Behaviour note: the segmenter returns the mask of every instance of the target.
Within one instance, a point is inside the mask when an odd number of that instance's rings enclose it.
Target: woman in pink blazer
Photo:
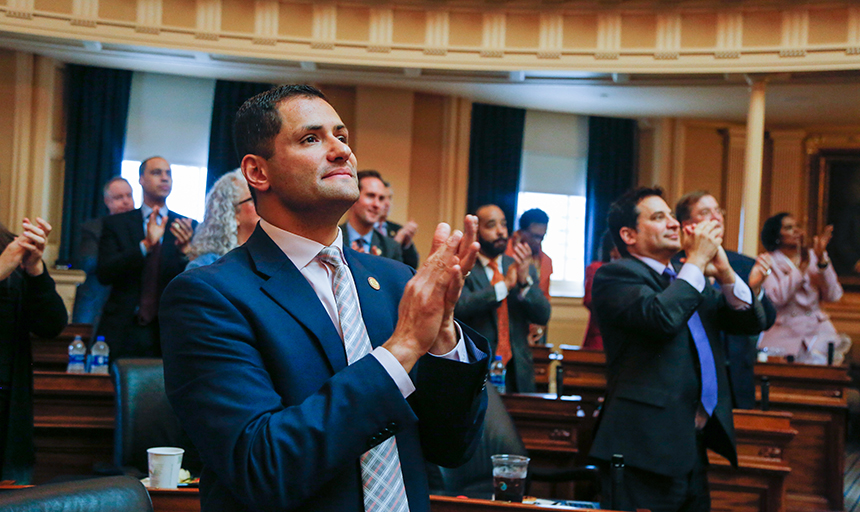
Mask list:
[[[766,220],[761,235],[762,243],[773,259],[772,272],[763,283],[765,293],[777,309],[777,318],[772,328],[763,333],[759,343],[760,347],[783,349],[786,355],[802,356],[813,351],[826,353],[828,342],[839,343],[839,338],[828,316],[820,307],[821,302],[835,302],[841,299],[843,292],[826,250],[832,235],[833,227],[828,225],[820,236],[814,236],[811,248],[804,244],[804,233],[790,213],[780,213]]]

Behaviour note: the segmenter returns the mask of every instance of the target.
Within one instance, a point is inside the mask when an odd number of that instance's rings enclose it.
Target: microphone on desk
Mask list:
[[[560,363],[556,368],[556,379],[557,399],[561,399],[564,394],[564,368]]]
[[[834,361],[835,348],[835,344],[831,341],[832,342],[828,342],[827,363],[828,366],[832,366]]]
[[[766,375],[761,378],[761,411],[769,411],[769,379]]]
[[[610,509],[615,510],[621,510],[625,503],[621,496],[623,485],[624,459],[622,454],[614,454],[611,459],[610,470],[611,485],[610,496]]]

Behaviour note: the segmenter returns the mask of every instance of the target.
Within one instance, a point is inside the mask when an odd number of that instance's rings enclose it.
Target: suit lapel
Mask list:
[[[480,260],[476,260],[475,265],[470,276],[474,280],[476,285],[475,290],[481,290],[490,286],[491,285],[490,281],[487,277],[486,272],[486,268]]]
[[[332,372],[336,373],[347,365],[343,343],[327,312],[307,280],[283,252],[258,225],[255,231],[245,245],[254,262],[257,271],[268,277],[260,289],[311,332],[327,357]]]
[[[389,337],[394,325],[394,320],[390,314],[390,304],[383,299],[387,296],[381,292],[371,287],[370,280],[375,279],[379,286],[383,286],[382,277],[363,265],[361,261],[353,256],[355,252],[351,250],[345,250],[344,253],[355,283],[363,319],[373,349],[385,342]]]
[[[127,216],[127,220],[129,228],[125,231],[129,234],[128,242],[131,246],[135,246],[139,245],[139,242],[145,238],[146,234],[143,225],[143,215],[141,209],[134,210],[136,214]]]

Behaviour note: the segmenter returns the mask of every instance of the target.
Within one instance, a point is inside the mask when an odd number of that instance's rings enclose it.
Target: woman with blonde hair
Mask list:
[[[204,220],[197,228],[193,237],[189,256],[191,260],[185,270],[210,264],[231,250],[243,244],[251,235],[259,219],[248,185],[240,169],[236,169],[226,174],[217,180],[207,195],[206,200]]]

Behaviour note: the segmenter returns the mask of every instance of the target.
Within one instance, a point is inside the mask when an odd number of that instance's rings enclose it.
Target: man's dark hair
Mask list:
[[[600,262],[607,263],[611,261],[611,253],[612,249],[616,247],[613,238],[612,233],[607,229],[601,237],[601,243],[599,251],[600,257]]]
[[[790,216],[791,214],[787,212],[781,212],[769,218],[764,222],[761,234],[761,241],[766,250],[770,252],[775,251],[781,244],[780,235],[782,227],[782,222],[784,218]]]
[[[525,211],[521,216],[519,220],[519,229],[526,230],[533,224],[548,224],[549,218],[547,214],[543,210],[536,208]]]
[[[385,183],[381,176],[379,172],[375,170],[362,170],[357,173],[358,184],[359,186],[359,191],[361,191],[361,181],[366,178],[375,178],[380,180],[381,182]]]
[[[681,223],[689,220],[691,216],[691,212],[694,205],[705,196],[713,195],[704,190],[696,190],[681,197],[676,204],[675,209],[676,220]]]
[[[328,101],[324,94],[318,89],[310,85],[300,84],[298,85],[283,85],[250,98],[237,111],[233,127],[234,144],[240,163],[246,154],[258,155],[266,159],[271,158],[274,154],[273,140],[281,130],[282,120],[277,106],[287,99],[295,97],[318,98]]]
[[[640,212],[637,206],[643,199],[653,196],[663,197],[663,189],[657,186],[652,187],[641,187],[629,190],[622,195],[614,202],[610,206],[607,217],[607,223],[616,247],[622,256],[630,256],[625,243],[620,236],[620,229],[626,227],[636,230],[638,218]]]
[[[143,176],[146,168],[146,164],[151,160],[155,158],[160,158],[166,160],[163,157],[155,155],[157,156],[152,156],[145,159],[140,163],[139,170],[139,177]]]

